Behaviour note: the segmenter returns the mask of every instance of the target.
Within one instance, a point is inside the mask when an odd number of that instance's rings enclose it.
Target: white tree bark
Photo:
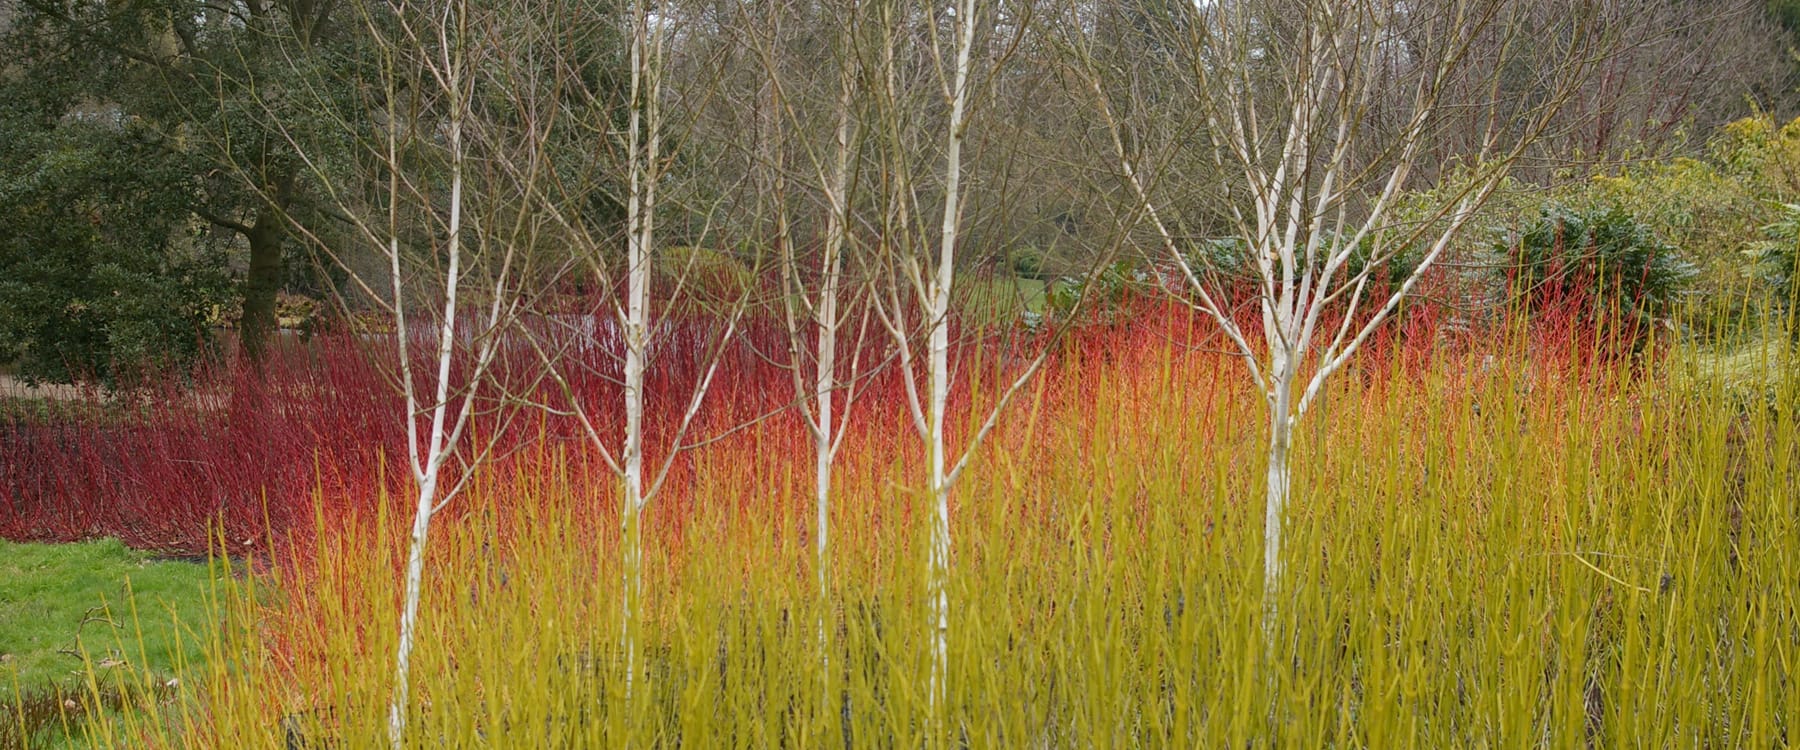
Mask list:
[[[925,489],[930,508],[928,520],[926,593],[931,655],[927,696],[936,734],[948,731],[950,599],[949,586],[953,550],[949,508],[953,489],[987,436],[996,428],[1006,408],[1048,361],[1052,347],[1044,347],[1001,392],[954,455],[949,446],[948,404],[952,382],[950,366],[951,316],[957,254],[964,209],[964,144],[971,125],[971,96],[975,82],[975,45],[983,3],[978,0],[959,0],[953,8],[954,32],[948,57],[931,31],[926,32],[949,113],[944,132],[943,203],[935,245],[916,234],[911,219],[916,199],[908,139],[910,104],[902,100],[896,65],[900,36],[909,25],[889,6],[882,6],[880,63],[882,67],[881,113],[874,136],[884,143],[887,210],[883,220],[882,257],[889,278],[880,291],[871,295],[871,308],[894,342],[908,414],[925,450]],[[923,317],[923,356],[914,350],[916,331],[905,298],[915,302]],[[1070,330],[1066,323],[1055,330],[1056,337]]]
[[[977,0],[963,0],[958,4],[955,64],[950,93],[951,106],[945,154],[945,193],[937,267],[928,291],[929,340],[928,345],[928,383],[927,458],[933,511],[932,515],[928,572],[928,592],[934,624],[930,702],[935,716],[947,707],[949,607],[948,586],[951,546],[949,505],[951,485],[946,463],[945,422],[950,385],[949,366],[949,313],[954,276],[955,254],[961,215],[962,146],[966,134],[972,48],[977,26]]]
[[[461,50],[454,46],[448,18],[439,28],[444,51],[444,73],[449,102],[448,141],[451,174],[447,229],[447,269],[444,281],[444,306],[435,362],[437,369],[436,395],[430,408],[431,427],[422,467],[415,445],[413,459],[418,491],[414,520],[409,538],[403,605],[396,654],[394,688],[389,710],[389,742],[394,749],[403,748],[409,703],[410,658],[415,641],[426,544],[437,499],[437,485],[446,456],[446,418],[450,410],[450,380],[456,330],[457,294],[460,284],[463,172],[463,135],[465,104],[462,97]],[[396,330],[405,375],[409,432],[418,412],[405,345],[407,331],[402,327]],[[405,309],[397,237],[389,244],[394,281],[395,310]],[[390,138],[390,169],[397,174],[399,162],[394,139]]]
[[[825,155],[802,140],[799,155],[809,166],[825,201],[823,246],[817,257],[801,258],[792,235],[788,143],[781,130],[784,125],[805,133],[811,113],[797,108],[786,92],[793,83],[786,65],[792,42],[782,34],[785,7],[757,8],[767,25],[746,20],[750,36],[747,43],[759,56],[767,77],[756,118],[765,143],[758,154],[776,211],[775,239],[783,278],[783,309],[797,409],[806,425],[814,453],[814,567],[820,606],[816,626],[821,658],[821,695],[828,693],[830,657],[830,535],[831,493],[836,453],[845,435],[860,362],[861,335],[854,340],[848,382],[838,378],[839,354],[844,318],[844,255],[852,220],[850,202],[851,176],[859,129],[854,118],[858,65],[853,32],[861,4],[852,0],[838,5],[844,14],[834,18],[826,10],[830,5],[816,6],[806,22],[836,22],[842,30],[835,48],[838,79],[833,111],[836,123]],[[802,266],[817,262],[817,287],[808,290]],[[806,343],[810,334],[813,357],[807,358]]]
[[[594,453],[618,481],[620,525],[620,657],[626,701],[630,701],[644,675],[641,659],[644,604],[644,514],[661,492],[681,454],[704,443],[685,443],[732,340],[750,303],[748,288],[724,316],[726,324],[694,385],[679,420],[667,434],[646,434],[650,401],[646,388],[655,332],[660,326],[652,287],[657,281],[657,219],[660,209],[683,210],[683,203],[663,197],[671,161],[663,139],[673,121],[664,113],[664,78],[676,25],[685,19],[665,0],[634,0],[624,5],[629,47],[625,121],[623,129],[611,121],[611,105],[600,91],[583,111],[567,115],[576,134],[606,133],[624,156],[620,171],[625,190],[624,294],[605,297],[625,342],[619,357],[622,378],[623,434],[605,434],[571,383],[571,371],[595,372],[591,365],[571,355],[592,332],[567,324],[561,331],[568,339],[524,337],[546,367],[544,377],[562,392],[564,406],[538,405],[551,413],[575,419]],[[585,215],[596,192],[606,190],[605,184],[532,177],[533,208],[566,236],[571,267],[587,266],[599,295],[609,295],[621,277],[606,248],[617,238]],[[578,71],[590,64],[591,50],[577,45],[557,49],[559,70]],[[654,463],[648,460],[652,436],[667,447]],[[668,297],[679,296],[686,278],[680,275],[670,282]],[[585,83],[569,81],[568,90],[581,92]],[[537,154],[549,159],[540,137]]]
[[[1278,623],[1278,601],[1275,595],[1278,591],[1282,573],[1281,550],[1282,535],[1291,482],[1289,460],[1294,419],[1290,409],[1293,373],[1278,362],[1271,372],[1269,412],[1269,440],[1266,488],[1264,542],[1264,587],[1263,630],[1265,642],[1273,643]]]
[[[832,474],[835,452],[834,400],[838,384],[836,378],[838,335],[840,326],[839,299],[842,276],[842,254],[848,233],[849,215],[848,198],[852,127],[850,107],[854,88],[850,74],[846,72],[842,75],[835,134],[833,170],[827,191],[829,210],[822,264],[822,284],[817,305],[817,354],[814,399],[815,502],[816,506],[815,563],[822,606],[829,600],[829,536]],[[820,627],[821,646],[827,646],[827,625],[822,609]]]
[[[426,63],[426,75],[445,93],[449,112],[445,123],[450,174],[448,204],[445,208],[445,268],[442,283],[443,302],[434,358],[435,388],[430,404],[421,404],[409,347],[407,297],[401,260],[399,208],[403,165],[400,152],[402,118],[392,111],[388,113],[386,165],[390,195],[387,234],[383,247],[388,257],[401,387],[406,410],[409,464],[418,489],[408,544],[401,617],[395,657],[394,685],[388,713],[389,745],[397,750],[404,746],[409,706],[411,659],[417,637],[426,550],[434,514],[458,494],[462,483],[444,488],[443,470],[458,452],[482,384],[491,368],[503,319],[516,311],[508,289],[515,256],[509,242],[500,259],[483,325],[476,335],[474,364],[461,385],[453,385],[453,363],[459,335],[459,293],[464,283],[465,143],[472,79],[466,44],[470,22],[464,2],[449,2],[431,22],[439,57]],[[390,48],[386,76],[389,103],[394,101],[398,75]],[[402,14],[406,41],[423,49],[425,45]],[[421,446],[418,431],[419,416],[429,413],[430,432]],[[376,236],[367,224],[358,224],[371,239]]]
[[[621,500],[623,581],[622,626],[626,692],[628,701],[637,675],[642,596],[642,541],[641,514],[647,502],[644,478],[644,393],[649,324],[649,293],[652,280],[656,197],[660,151],[660,71],[662,40],[661,23],[652,23],[648,0],[634,3],[631,51],[627,225],[627,295],[623,329],[625,336],[623,401],[626,421],[622,460],[622,493]]]

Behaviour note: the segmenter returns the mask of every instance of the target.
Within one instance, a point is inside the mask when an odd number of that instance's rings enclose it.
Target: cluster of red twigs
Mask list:
[[[404,403],[397,392],[392,339],[341,333],[325,336],[254,368],[214,365],[106,400],[66,405],[45,415],[0,418],[0,539],[56,542],[113,535],[138,548],[199,555],[223,543],[228,554],[254,554],[309,530],[314,518],[330,521],[370,514],[383,494],[411,499]],[[812,445],[797,412],[789,337],[779,318],[740,320],[728,339],[720,318],[696,314],[668,318],[656,333],[647,391],[648,464],[655,469],[672,455],[657,515],[677,519],[691,500],[697,456],[743,440],[783,442],[767,455],[810,466]],[[533,463],[556,459],[592,488],[598,514],[611,507],[612,474],[572,410],[580,408],[599,435],[616,441],[624,425],[619,367],[620,340],[602,317],[531,320],[502,351],[462,454],[517,472],[550,471]],[[956,337],[954,415],[991,407],[995,395],[1047,348],[1049,380],[1058,368],[1088,368],[1106,360],[1124,367],[1146,367],[1171,356],[1233,358],[1238,355],[1211,319],[1165,294],[1125,298],[1116,309],[1052,337],[1049,325],[965,332]],[[845,391],[856,399],[844,450],[902,457],[915,453],[903,371],[894,366],[890,342],[872,327],[868,339],[846,345],[861,351],[840,356]],[[1389,372],[1418,372],[1439,352],[1494,340],[1495,323],[1474,323],[1451,306],[1427,300],[1409,304],[1373,334],[1360,356]],[[1585,317],[1554,308],[1540,310],[1527,328],[1532,348],[1572,361],[1599,357],[1607,334]],[[1257,339],[1260,314],[1252,298],[1233,303],[1248,338]],[[690,420],[694,391],[709,368],[714,370],[703,405]],[[545,377],[545,362],[554,362],[562,379]],[[1081,393],[1064,393],[1058,402],[1080,402]]]

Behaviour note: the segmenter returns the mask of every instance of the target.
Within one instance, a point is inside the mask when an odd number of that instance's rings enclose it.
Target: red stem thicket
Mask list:
[[[112,400],[73,403],[49,416],[0,417],[0,539],[57,542],[113,536],[136,548],[183,555],[220,552],[243,557],[284,550],[303,557],[321,519],[327,526],[375,518],[383,496],[408,484],[403,404],[392,384],[392,348],[379,339],[338,331],[266,363],[258,370],[210,365]],[[810,445],[795,407],[786,330],[775,316],[740,321],[739,334],[721,345],[725,321],[699,312],[669,316],[656,333],[647,386],[648,466],[658,466],[669,453],[694,387],[716,355],[719,368],[699,418],[686,436],[648,523],[677,543],[699,497],[694,490],[729,460],[785,461],[799,484],[810,469]],[[1043,345],[1056,347],[1041,381],[1009,407],[1023,415],[1037,409],[1042,421],[1076,418],[1099,399],[1098,387],[1133,387],[1130,381],[1168,370],[1168,361],[1212,360],[1221,366],[1180,368],[1188,413],[1204,416],[1222,389],[1243,387],[1232,376],[1229,343],[1206,316],[1163,294],[1127,295],[1113,314],[1081,322],[1059,341],[1018,327],[958,330],[952,415],[985,407]],[[567,408],[569,396],[543,375],[540,349],[504,345],[464,455],[480,453],[496,477],[540,476],[576,487],[589,501],[597,539],[605,538],[613,523],[615,481],[574,419],[530,404]],[[623,422],[617,335],[606,325],[569,325],[567,320],[529,323],[544,350],[558,352],[570,390],[603,436],[618,434]],[[859,357],[839,354],[845,381],[853,358],[863,364],[844,454],[913,462],[900,370],[870,368],[888,359],[884,339],[871,335]],[[1465,350],[1484,338],[1428,296],[1406,306],[1368,342],[1362,361],[1394,365],[1356,367],[1364,380],[1419,374],[1446,348]],[[1541,309],[1530,326],[1531,348],[1548,362],[1591,361],[1597,329],[1567,306]],[[786,503],[794,507],[761,509],[775,518],[805,519],[805,492],[781,499],[740,494],[739,505]],[[1254,302],[1234,305],[1251,340],[1256,336]],[[998,438],[1029,455],[1029,435],[1010,429]],[[489,509],[458,501],[449,507],[456,516]]]

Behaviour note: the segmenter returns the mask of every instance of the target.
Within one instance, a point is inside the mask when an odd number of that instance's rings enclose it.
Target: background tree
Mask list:
[[[111,317],[89,315],[87,328],[102,324],[108,335],[83,334],[80,323],[36,328],[28,343],[34,352],[88,350],[80,369],[113,357],[115,348],[78,342],[108,340],[121,344],[116,353],[129,356],[135,348],[181,353],[195,350],[191,343],[168,347],[167,337],[132,343],[132,337],[172,327],[169,315],[214,305],[216,280],[199,283],[181,259],[204,256],[213,277],[236,267],[239,340],[248,358],[259,359],[276,327],[276,295],[287,284],[318,286],[310,266],[289,267],[288,215],[310,210],[312,193],[293,154],[265,126],[248,81],[272,88],[299,58],[325,67],[351,64],[357,35],[342,33],[338,2],[259,0],[227,5],[181,0],[90,2],[82,0],[18,0],[0,46],[14,52],[0,76],[10,114],[0,119],[0,141],[10,142],[0,174],[40,174],[58,181],[18,186],[23,191],[55,191],[64,207],[78,202],[104,214],[107,225],[145,222],[130,229],[108,226],[118,244],[99,251],[97,266],[118,265],[100,256],[163,257],[160,263],[132,262],[137,284],[110,283],[120,297],[144,297]],[[80,237],[26,217],[33,197],[20,195],[7,222],[36,253],[82,255]],[[34,263],[7,274],[37,287],[36,298],[95,309],[80,299],[88,290],[62,283],[75,277],[47,275]],[[107,168],[97,161],[78,168],[56,155],[69,149],[106,151],[110,160],[127,159],[135,186],[125,189],[80,175]],[[63,378],[76,374],[56,365],[33,366],[41,374]],[[286,112],[288,127],[301,127],[304,113]],[[169,306],[172,293],[184,302]]]
[[[708,297],[698,281],[697,261],[715,238],[719,204],[738,193],[731,176],[712,181],[719,151],[694,136],[696,119],[716,90],[724,37],[708,34],[705,15],[667,0],[634,0],[597,6],[585,2],[516,4],[503,91],[509,111],[530,114],[535,133],[525,147],[534,151],[540,171],[520,170],[518,158],[498,162],[546,227],[545,259],[555,271],[538,283],[575,289],[575,313],[542,306],[544,330],[521,330],[562,399],[537,405],[558,416],[572,418],[612,478],[620,515],[622,658],[628,701],[639,678],[643,602],[643,514],[663,491],[679,457],[699,443],[689,438],[749,306],[750,283]],[[650,374],[661,353],[693,364],[684,392],[650,391]],[[680,417],[671,426],[647,423],[653,399],[677,399]],[[620,399],[610,404],[592,402],[593,390],[577,387],[595,380],[616,387],[599,391]],[[689,249],[683,259],[670,250],[678,240]],[[677,71],[699,72],[670,83]],[[623,72],[605,66],[622,60]]]
[[[119,122],[99,111],[66,118],[58,114],[72,107],[55,79],[31,81],[0,76],[0,97],[10,104],[0,115],[0,278],[0,361],[16,361],[19,374],[29,380],[70,381],[91,380],[116,386],[151,372],[192,362],[205,347],[211,315],[231,297],[225,246],[217,235],[192,222],[185,192],[190,186],[191,164],[169,157],[134,121]]]
[[[1086,285],[1067,316],[1042,331],[1036,354],[999,371],[999,384],[974,411],[971,429],[956,436],[949,421],[953,354],[963,338],[985,334],[981,320],[972,320],[958,309],[958,282],[973,275],[961,259],[971,241],[963,232],[982,214],[1006,214],[1020,186],[1003,183],[978,194],[984,205],[974,206],[972,185],[991,177],[1021,143],[986,153],[979,171],[965,149],[989,123],[1017,112],[1000,112],[992,108],[998,83],[1031,32],[1036,4],[962,0],[934,15],[905,2],[871,3],[862,6],[871,32],[860,45],[870,71],[869,135],[878,225],[873,246],[859,254],[871,286],[870,306],[892,342],[908,418],[924,450],[924,495],[928,499],[927,592],[932,631],[928,702],[939,719],[948,705],[951,547],[951,492],[1014,398],[1049,360],[1053,343],[1070,330],[1091,285]],[[1084,276],[1091,281],[1113,252],[1102,252],[1092,262]],[[1008,320],[1003,331],[1022,331]]]
[[[1618,0],[1603,11],[1612,52],[1583,80],[1522,161],[1515,175],[1538,182],[1552,181],[1561,170],[1583,171],[1691,150],[1719,126],[1757,111],[1793,109],[1798,69],[1787,53],[1783,34],[1759,0],[1728,0],[1699,4],[1653,0]],[[1502,114],[1526,114],[1521,108],[1557,95],[1558,70],[1568,62],[1558,34],[1586,10],[1581,4],[1544,0],[1516,0],[1506,9],[1520,33],[1473,40],[1473,59],[1507,59],[1507,69],[1488,75],[1464,75],[1447,83],[1446,98],[1473,101],[1485,95],[1513,102]],[[1461,128],[1439,127],[1425,165],[1451,163],[1456,155],[1479,151],[1488,125],[1481,120],[1495,109],[1486,106],[1440,117],[1463,119]],[[1420,12],[1431,12],[1436,0],[1417,6]]]

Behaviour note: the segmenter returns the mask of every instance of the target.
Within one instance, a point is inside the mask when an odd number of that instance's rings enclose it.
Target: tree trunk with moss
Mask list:
[[[246,236],[249,246],[250,256],[242,294],[242,313],[239,323],[239,343],[243,354],[248,361],[259,364],[263,361],[272,338],[279,325],[275,303],[283,275],[283,244],[286,234],[285,219],[279,209],[271,204],[260,211]]]

